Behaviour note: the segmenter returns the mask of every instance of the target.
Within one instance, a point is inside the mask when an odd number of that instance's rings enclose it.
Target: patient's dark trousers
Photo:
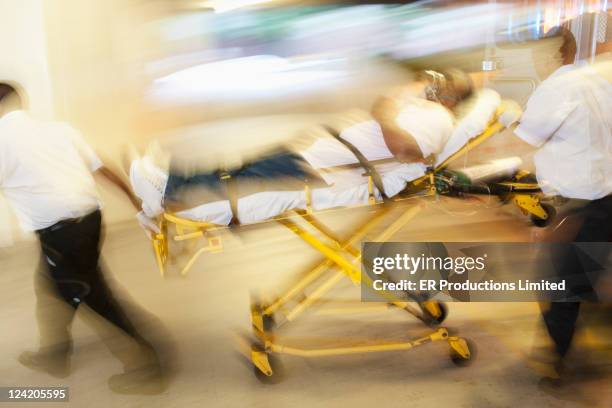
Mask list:
[[[79,219],[63,221],[43,230],[37,231],[42,251],[41,265],[35,277],[35,290],[37,298],[36,313],[41,339],[41,351],[68,353],[71,349],[70,327],[76,311],[82,302],[102,317],[122,330],[136,341],[142,348],[144,353],[149,356],[154,355],[153,349],[138,333],[116,300],[107,284],[99,264],[101,240],[101,214],[99,210]],[[135,362],[136,357],[118,347],[117,341],[111,337],[102,335],[111,352],[124,363],[126,369],[133,368],[143,361]],[[93,325],[94,329],[99,330],[99,325]]]
[[[289,177],[301,180],[313,178],[313,174],[309,174],[305,170],[308,166],[307,162],[300,156],[286,149],[280,149],[280,150],[257,160],[245,164],[240,168],[227,172],[231,177],[246,180],[253,180],[272,179],[280,177]],[[165,194],[165,199],[172,201],[177,200],[177,196],[181,190],[191,187],[204,186],[217,190],[221,189],[224,185],[221,180],[224,173],[220,170],[208,172],[201,172],[185,176],[174,170],[172,164],[166,186]]]
[[[610,242],[612,235],[612,196],[608,196],[601,199],[592,201],[578,211],[578,215],[582,218],[583,222],[574,241],[579,242]],[[555,345],[557,353],[562,357],[566,355],[570,348],[580,308],[580,302],[569,301],[571,302],[552,302],[549,309],[542,314],[548,331]],[[597,301],[593,287],[597,279],[591,274],[587,275],[587,271],[576,250],[567,245],[557,257],[560,265],[557,269],[560,278],[567,279],[569,291],[581,299]]]

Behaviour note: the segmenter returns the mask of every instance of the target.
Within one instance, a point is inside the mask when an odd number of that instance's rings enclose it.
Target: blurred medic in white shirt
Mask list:
[[[581,219],[581,226],[573,242],[609,242],[612,235],[612,86],[609,79],[611,71],[610,64],[595,66],[575,62],[576,52],[576,41],[571,31],[563,27],[555,27],[547,33],[543,42],[547,45],[553,44],[554,51],[535,63],[539,74],[545,79],[532,94],[515,133],[523,141],[538,149],[534,157],[537,179],[544,193],[567,198],[574,204],[571,215]],[[600,277],[585,268],[575,248],[569,243],[553,246],[553,259],[556,268],[557,278],[566,280],[569,298],[555,299],[543,313],[544,322],[555,347],[555,356],[551,361],[553,369],[545,379],[547,384],[560,384],[559,378],[563,372],[563,361],[570,348],[573,338],[581,300],[597,300],[595,286]]]
[[[64,123],[39,121],[22,110],[21,96],[12,85],[0,83],[0,190],[14,210],[24,231],[35,231],[40,243],[42,256],[39,271],[35,274],[36,312],[40,334],[40,346],[38,351],[21,353],[19,360],[24,366],[62,378],[70,374],[70,356],[72,352],[71,325],[77,308],[84,303],[101,316],[122,330],[138,344],[138,353],[121,353],[114,341],[106,342],[113,354],[121,360],[125,372],[111,377],[108,384],[114,391],[125,393],[150,392],[152,382],[158,383],[161,377],[158,358],[152,346],[140,336],[112,294],[99,263],[101,240],[101,205],[93,174],[102,176],[120,188],[138,208],[139,203],[119,177],[106,168],[96,154],[75,129]]]

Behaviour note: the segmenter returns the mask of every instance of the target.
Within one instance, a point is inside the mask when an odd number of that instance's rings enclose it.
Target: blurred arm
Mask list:
[[[126,183],[114,172],[107,167],[93,149],[85,141],[80,134],[75,129],[69,128],[70,131],[67,133],[71,138],[73,145],[77,150],[79,154],[91,172],[98,178],[104,178],[124,192],[127,197],[137,210],[141,210],[141,202],[134,194]]]
[[[123,191],[123,192],[137,210],[140,210],[142,202],[134,195],[129,186],[114,172],[107,167],[103,165],[94,172],[94,176],[97,176],[105,179],[118,188]]]
[[[396,120],[398,114],[400,110],[400,106],[398,101],[394,99],[386,97],[381,97],[375,103],[372,109],[372,115],[381,127],[385,143],[393,155],[403,162],[415,162],[424,160],[423,154],[418,144],[412,135],[398,126]]]

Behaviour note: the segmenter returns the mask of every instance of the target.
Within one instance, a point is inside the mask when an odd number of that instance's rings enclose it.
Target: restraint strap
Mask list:
[[[329,173],[339,172],[341,171],[350,170],[364,167],[359,163],[349,163],[351,164],[346,164],[334,166],[318,168],[317,169],[318,172]],[[370,164],[375,166],[375,165],[391,163],[401,163],[394,157],[390,157],[388,158],[372,160],[368,160]]]
[[[337,130],[327,125],[322,126],[337,140],[350,150],[357,159],[366,172],[371,178],[375,186],[381,193],[383,197],[388,198],[385,192],[383,182],[381,176],[372,164],[368,160],[353,144],[342,138]]]
[[[312,192],[310,186],[306,183],[304,187],[305,191],[306,211],[309,214],[311,214],[313,210],[312,209]]]
[[[232,213],[231,225],[239,225],[238,212],[238,195],[236,185],[236,181],[234,177],[230,173],[226,171],[222,171],[220,174],[221,181],[225,184],[226,194],[230,204],[230,208]]]

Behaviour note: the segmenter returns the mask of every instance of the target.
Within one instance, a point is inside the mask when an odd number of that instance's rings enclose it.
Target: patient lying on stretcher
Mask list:
[[[311,208],[316,210],[368,203],[371,191],[363,166],[370,166],[377,175],[377,182],[373,192],[377,199],[396,196],[410,182],[425,174],[427,167],[442,161],[473,137],[483,131],[492,118],[500,102],[499,95],[492,90],[482,90],[468,103],[461,103],[474,93],[468,76],[459,72],[444,74],[428,71],[428,78],[411,84],[410,88],[390,97],[381,98],[375,104],[371,112],[373,119],[365,120],[341,130],[338,137],[322,137],[305,147],[280,149],[259,160],[243,165],[240,169],[222,170],[186,176],[174,171],[165,171],[147,157],[133,161],[130,168],[130,179],[135,192],[143,201],[143,215],[153,219],[165,211],[173,212],[182,217],[226,226],[233,220],[245,224],[265,220],[290,210]],[[309,185],[308,194],[304,188],[305,184]]]

